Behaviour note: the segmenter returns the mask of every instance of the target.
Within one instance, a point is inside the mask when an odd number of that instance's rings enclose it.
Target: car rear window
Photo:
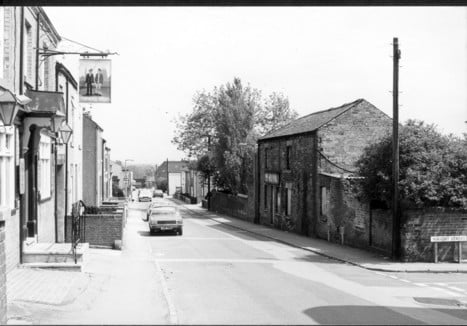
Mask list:
[[[174,214],[177,212],[176,208],[172,207],[154,207],[151,212],[151,215],[166,214]]]

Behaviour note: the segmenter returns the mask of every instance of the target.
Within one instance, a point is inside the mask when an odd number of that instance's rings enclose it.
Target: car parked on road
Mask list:
[[[153,193],[153,197],[159,197],[163,198],[163,191],[160,189],[155,189]]]
[[[152,201],[150,205],[148,207],[146,212],[146,216],[145,221],[148,221],[149,217],[151,213],[152,208],[159,206],[171,206],[168,203],[162,200],[159,199],[155,199],[157,200]]]
[[[169,205],[163,206],[154,206],[151,210],[148,223],[149,225],[150,233],[153,234],[156,232],[165,231],[176,231],[179,235],[183,235],[183,220],[181,215],[177,207]]]
[[[147,201],[151,202],[152,198],[152,196],[150,192],[150,190],[144,189],[142,189],[139,194],[138,201],[141,202]]]

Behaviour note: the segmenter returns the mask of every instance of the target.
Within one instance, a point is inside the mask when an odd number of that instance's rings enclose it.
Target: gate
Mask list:
[[[82,200],[80,200],[72,205],[72,244],[72,248],[75,264],[77,263],[77,258],[76,253],[78,244],[85,241],[85,225],[86,221],[85,218],[85,214],[86,206]]]

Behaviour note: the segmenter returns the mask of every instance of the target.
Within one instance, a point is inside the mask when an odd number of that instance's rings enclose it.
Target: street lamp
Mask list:
[[[66,123],[64,123],[60,129],[59,131],[61,138],[65,144],[68,144],[69,141],[73,132],[72,128]]]
[[[23,95],[15,96],[11,91],[0,86],[0,118],[2,121],[4,126],[9,126],[13,125],[14,120],[16,116],[20,106],[28,104],[32,100],[27,97]]]
[[[61,111],[57,111],[51,118],[52,124],[51,129],[57,137],[61,128],[60,127],[64,120],[65,120],[65,116]]]

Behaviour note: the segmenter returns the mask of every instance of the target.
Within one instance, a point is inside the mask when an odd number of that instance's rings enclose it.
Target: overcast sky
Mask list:
[[[134,159],[136,163],[160,164],[165,159],[175,160],[185,157],[171,142],[174,134],[174,118],[192,110],[192,98],[197,90],[208,90],[237,78],[266,94],[276,91],[288,96],[291,105],[300,116],[364,98],[392,117],[392,38],[398,37],[402,54],[400,64],[400,121],[414,118],[437,124],[442,132],[460,135],[467,130],[467,57],[467,7],[377,7],[299,7],[293,8],[241,7],[83,7],[45,7],[46,12],[60,35],[96,48],[118,52],[120,56],[112,56],[112,104],[92,104],[92,117],[103,127],[113,160]]]

